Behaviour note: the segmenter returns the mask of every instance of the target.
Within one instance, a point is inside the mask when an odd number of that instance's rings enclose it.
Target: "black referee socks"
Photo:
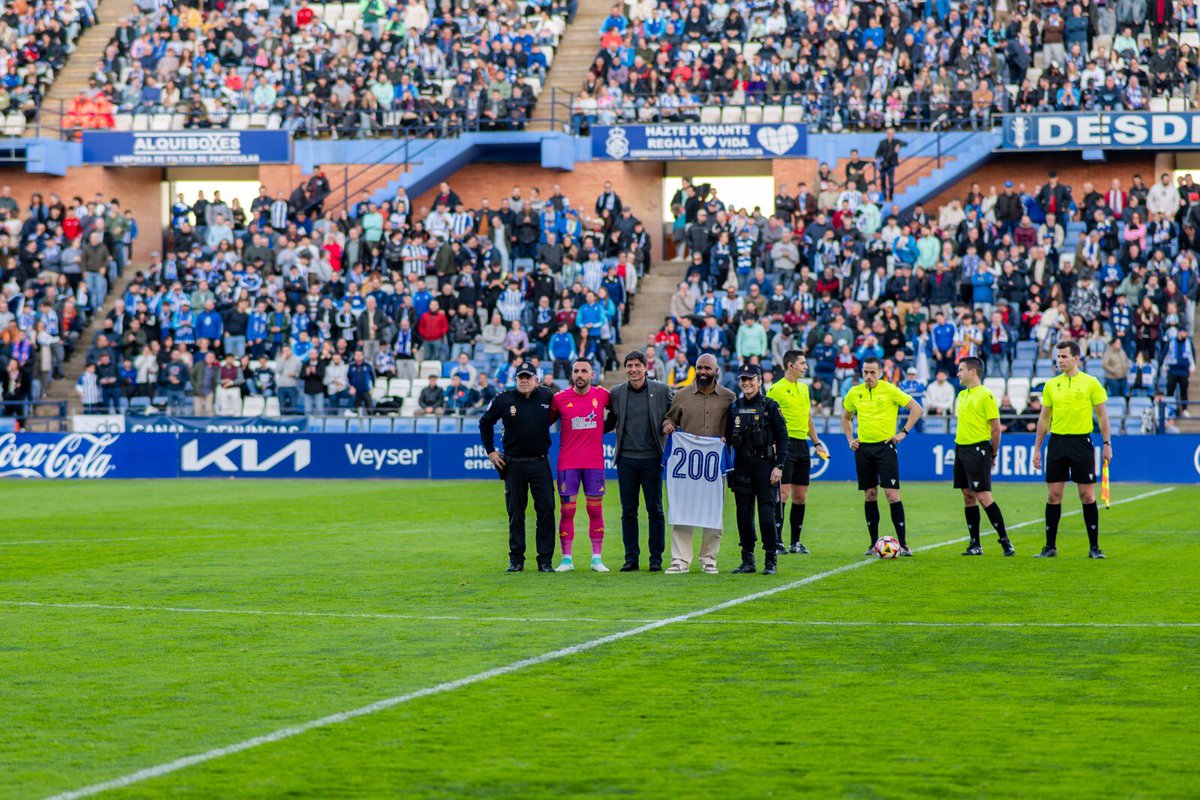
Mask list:
[[[877,502],[873,501],[865,501],[864,506],[865,514],[868,530],[872,545],[878,540],[878,531],[880,518],[880,514]]]
[[[1003,541],[1008,539],[1006,528],[1003,516],[998,504],[994,503],[984,509],[990,522],[997,533],[1000,540]]]
[[[791,544],[795,544],[799,542],[802,534],[802,530],[804,522],[806,506],[805,504],[792,503],[790,513]],[[878,513],[876,508],[876,515]]]
[[[1082,512],[1091,548],[1098,548],[1098,527],[1099,517],[1097,504],[1095,502],[1082,505]]]
[[[889,504],[890,512],[894,528],[898,539],[902,547],[906,546],[906,536],[905,513],[902,501]]]
[[[1045,510],[1045,524],[1046,546],[1052,548],[1056,548],[1056,542],[1058,527],[1061,516],[1061,505],[1047,503]]]
[[[964,511],[971,545],[975,546],[979,545],[981,514],[980,516],[979,505],[965,506]]]

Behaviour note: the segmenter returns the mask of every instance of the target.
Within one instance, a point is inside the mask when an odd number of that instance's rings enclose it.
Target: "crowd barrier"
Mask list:
[[[496,474],[476,434],[330,434],[182,432],[166,433],[92,433],[62,434],[0,433],[0,477],[79,479],[183,478],[446,479],[496,479]],[[1111,470],[1113,482],[1200,483],[1200,435],[1179,435],[1118,438]],[[903,481],[948,481],[953,478],[954,438],[945,435],[913,434],[899,446]],[[1004,437],[993,475],[1000,481],[1039,482],[1043,476],[1032,466],[1033,435],[1015,434]],[[853,457],[840,437],[828,437],[832,459],[814,459],[812,478],[816,481],[849,481],[855,478]],[[614,446],[611,434],[605,444],[608,477],[616,478],[612,460]],[[556,457],[557,436],[550,456]]]

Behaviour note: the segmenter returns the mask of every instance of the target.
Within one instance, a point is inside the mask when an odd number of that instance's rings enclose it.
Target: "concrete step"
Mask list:
[[[77,96],[88,87],[88,78],[114,34],[121,18],[135,16],[139,13],[135,2],[131,0],[100,0],[96,6],[96,17],[101,21],[83,33],[62,70],[57,75],[43,102],[44,106],[57,112],[58,107]]]

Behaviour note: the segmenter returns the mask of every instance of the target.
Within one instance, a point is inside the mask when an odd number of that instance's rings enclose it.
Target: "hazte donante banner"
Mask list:
[[[599,159],[626,160],[735,159],[749,159],[805,156],[807,151],[806,126],[788,123],[776,125],[746,124],[697,124],[603,126],[591,128],[593,157]]]

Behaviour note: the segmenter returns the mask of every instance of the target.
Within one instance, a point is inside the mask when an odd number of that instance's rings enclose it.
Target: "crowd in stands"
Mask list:
[[[1169,96],[1189,105],[1195,98],[1200,68],[1196,2],[1128,0],[1049,0],[1037,3],[1011,2],[1006,13],[995,2],[930,0],[924,3],[830,2],[635,1],[614,5],[599,29],[601,50],[572,105],[577,128],[637,121],[804,122],[824,130],[922,126],[941,120],[943,127],[986,127],[994,113],[1008,111],[1152,110]]]
[[[1049,355],[1059,340],[1079,341],[1088,371],[1102,378],[1124,414],[1126,397],[1178,396],[1178,414],[1187,415],[1187,384],[1197,362],[1191,337],[1200,282],[1200,188],[1188,175],[1177,182],[1165,173],[1151,186],[1139,176],[1098,188],[1087,182],[1074,191],[1051,172],[1043,186],[972,187],[966,198],[948,203],[935,216],[920,205],[905,213],[865,187],[861,160],[852,158],[841,176],[822,166],[820,195],[813,196],[806,185],[778,187],[774,216],[725,206],[713,186],[687,184],[673,199],[678,257],[688,262],[686,277],[672,298],[666,323],[654,339],[662,358],[651,367],[674,385],[692,380],[691,365],[700,354],[711,353],[726,367],[722,380],[736,390],[734,367],[749,360],[770,372],[780,366],[783,353],[797,346],[808,354],[815,404],[828,414],[858,377],[860,361],[871,355],[883,359],[885,378],[924,398],[931,416],[951,414],[957,362],[967,356],[981,357],[1005,404],[1024,414],[1042,382],[1054,374]]]
[[[95,23],[95,0],[15,0],[5,3],[0,11],[0,115],[19,113],[28,120],[32,120],[40,103],[81,33]]]
[[[343,211],[323,208],[327,184],[319,170],[290,196],[263,191],[247,210],[226,203],[219,193],[173,204],[165,251],[138,272],[92,342],[78,390],[92,412],[153,405],[172,411],[237,414],[243,397],[271,398],[281,413],[397,412],[420,415],[481,412],[495,390],[515,384],[515,363],[528,357],[540,365],[548,383],[568,376],[571,362],[581,354],[594,360],[598,371],[616,366],[616,347],[631,310],[639,276],[650,265],[651,241],[643,225],[606,182],[598,198],[580,208],[555,185],[548,193],[515,187],[505,196],[469,207],[444,183],[428,207],[416,209],[404,192],[379,206],[367,195]]]
[[[302,0],[206,3],[166,0],[143,4],[139,16],[122,20],[90,79],[89,88],[72,102],[65,128],[109,128],[135,122],[130,115],[171,115],[171,128],[244,128],[251,124],[311,135],[353,136],[429,126],[441,129],[521,129],[526,123],[570,11],[564,0],[516,0],[512,2],[466,3],[383,0],[323,4]]]
[[[62,363],[70,356],[91,316],[100,308],[111,282],[116,280],[127,263],[131,246],[139,231],[131,210],[123,209],[118,198],[105,199],[100,193],[87,201],[77,196],[65,202],[58,195],[34,193],[23,209],[8,186],[0,187],[0,363],[4,370],[2,393],[7,416],[26,417],[27,402],[39,400],[50,381],[61,376]]]

